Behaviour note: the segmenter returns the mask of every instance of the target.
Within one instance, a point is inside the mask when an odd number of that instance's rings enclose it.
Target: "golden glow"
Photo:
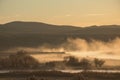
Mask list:
[[[0,22],[1,24],[6,23],[12,21],[33,21],[49,23],[54,24],[67,25],[84,26],[95,25],[120,24],[120,7],[119,5],[120,1],[118,0],[82,0],[0,0]]]

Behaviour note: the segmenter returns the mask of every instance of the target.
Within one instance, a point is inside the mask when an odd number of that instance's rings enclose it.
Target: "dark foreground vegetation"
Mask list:
[[[64,57],[63,61],[54,61],[46,62],[42,63],[37,60],[31,56],[30,56],[28,52],[21,50],[23,51],[19,51],[16,53],[12,54],[8,56],[2,57],[0,57],[0,70],[6,70],[4,71],[9,70],[7,71],[12,70],[33,70],[31,71],[36,70],[70,70],[68,69],[72,70],[70,69],[75,70],[120,70],[120,67],[118,66],[112,67],[114,66],[105,66],[106,61],[105,60],[96,58],[91,60],[87,58],[79,58],[72,56],[70,56]]]
[[[22,51],[18,51],[16,54],[10,55],[6,57],[2,58],[0,58],[0,69],[6,69],[4,70],[9,69],[28,69],[29,67],[29,69],[33,68],[37,68],[39,66],[39,62],[31,56],[26,54],[26,52]]]
[[[84,58],[80,60],[78,58],[71,56],[65,57],[65,59],[63,61],[59,62],[55,61],[57,62],[40,63],[35,59],[31,56],[25,53],[28,53],[24,51],[18,51],[16,54],[7,56],[8,57],[2,58],[0,60],[0,71],[1,69],[0,76],[0,80],[120,80],[120,73],[116,73],[98,72],[93,72],[88,70],[95,69],[103,69],[105,61],[97,58],[92,61],[92,62],[88,59]],[[56,67],[57,69],[58,70],[70,68],[75,69],[80,69],[84,71],[79,73],[74,73],[66,72],[56,71]],[[4,72],[4,70],[8,71],[9,72]],[[2,71],[3,69],[3,73]]]
[[[25,72],[21,71],[23,72],[16,72],[4,73],[0,74],[0,80],[120,80],[120,73],[104,73],[90,72],[75,73],[65,73],[57,71],[43,71],[29,72]]]
[[[86,58],[84,58],[80,60],[78,60],[80,59],[73,56],[69,56],[65,57],[63,61],[54,61],[43,63],[41,63],[34,58],[32,56],[28,55],[26,51],[19,51],[15,54],[13,54],[3,58],[0,58],[0,70],[25,70],[27,69],[32,70],[30,69],[35,70],[35,69],[40,70],[50,70],[48,69],[53,70],[57,69],[55,68],[60,69],[58,70],[69,68],[67,67],[74,69],[81,69],[85,70],[92,69],[99,69],[103,68],[103,66],[105,62],[104,60],[98,59],[96,58],[92,61]]]

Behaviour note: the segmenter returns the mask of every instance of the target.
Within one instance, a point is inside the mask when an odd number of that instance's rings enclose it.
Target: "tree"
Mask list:
[[[47,62],[45,65],[50,68],[55,68],[56,65],[55,62]]]
[[[79,64],[79,59],[73,56],[68,56],[70,57],[65,57],[65,62],[68,64],[66,65],[74,66],[78,66]]]
[[[94,61],[95,66],[98,67],[102,67],[104,65],[105,61],[103,60],[102,60],[95,58]]]
[[[81,58],[80,64],[83,69],[86,70],[90,68],[91,68],[91,64],[89,60],[85,58],[83,58],[82,60]]]
[[[10,55],[10,56],[0,60],[0,67],[7,68],[35,68],[39,66],[39,62],[31,56],[27,54],[24,53],[26,52],[19,52],[16,54]]]

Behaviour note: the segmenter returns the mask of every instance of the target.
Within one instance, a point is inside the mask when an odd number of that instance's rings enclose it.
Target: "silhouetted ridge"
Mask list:
[[[8,23],[3,25],[5,33],[6,32],[8,31],[9,32],[15,32],[19,33],[17,32],[25,33],[29,32],[30,33],[54,33],[67,32],[75,29],[76,31],[77,27],[67,26],[60,26],[48,24],[37,22],[26,22],[16,21],[14,22]]]

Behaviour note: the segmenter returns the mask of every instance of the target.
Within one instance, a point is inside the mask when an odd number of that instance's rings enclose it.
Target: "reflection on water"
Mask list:
[[[120,70],[86,70],[89,71],[102,73],[120,73]],[[39,70],[0,70],[0,74],[3,73],[8,73],[13,71],[17,72],[22,71],[28,72],[41,71]],[[84,71],[82,70],[55,70],[58,71],[69,73],[79,73]],[[53,70],[49,70],[47,71],[51,71]]]
[[[103,73],[101,72],[105,73],[103,72],[110,73],[120,73],[120,70],[89,70],[87,71],[98,72]],[[84,71],[82,70],[59,70],[63,72],[74,73],[78,73]]]

